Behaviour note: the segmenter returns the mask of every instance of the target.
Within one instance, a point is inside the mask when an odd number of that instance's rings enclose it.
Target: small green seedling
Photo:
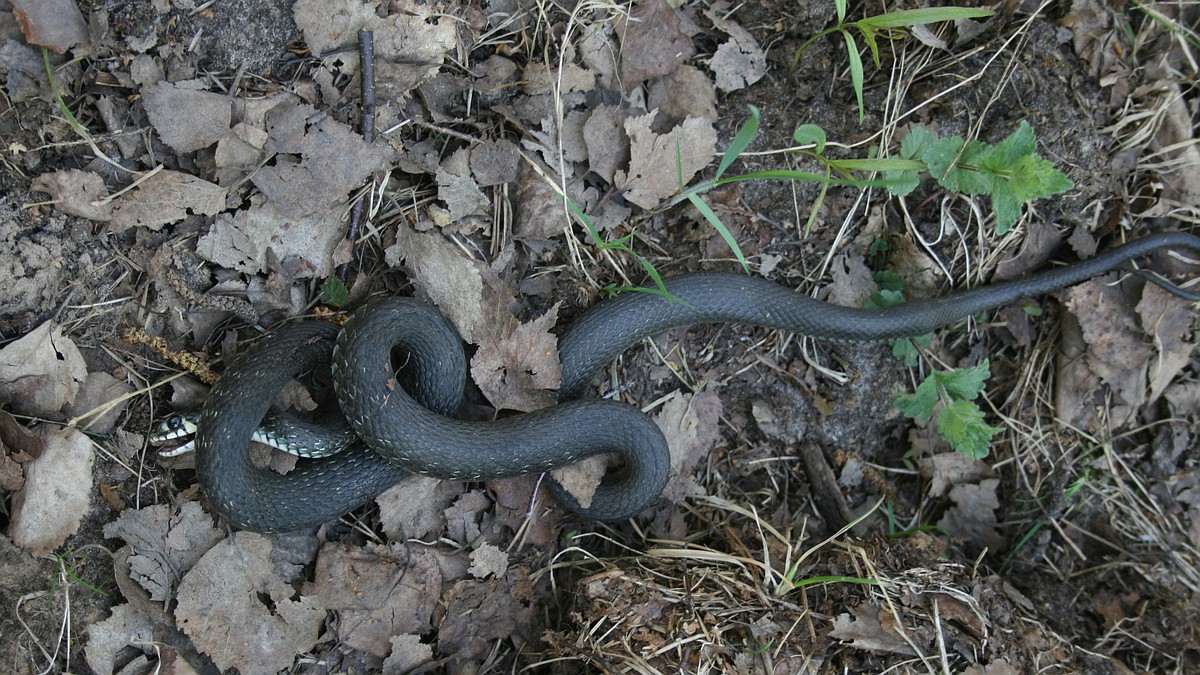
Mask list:
[[[989,454],[991,438],[1002,430],[986,424],[983,420],[983,412],[974,401],[982,391],[989,374],[989,363],[986,359],[975,367],[947,372],[933,372],[921,383],[914,394],[899,393],[895,398],[895,403],[902,413],[911,418],[925,422],[933,417],[939,434],[958,452],[972,459],[983,459]]]

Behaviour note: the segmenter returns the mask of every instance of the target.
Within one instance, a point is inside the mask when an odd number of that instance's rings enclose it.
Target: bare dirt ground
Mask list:
[[[728,174],[777,169],[824,170],[792,140],[798,124],[821,125],[829,158],[895,157],[913,127],[997,144],[1027,121],[1045,158],[1070,178],[1072,189],[1025,205],[1013,230],[998,234],[989,198],[946,191],[928,177],[909,195],[804,181],[752,180],[697,192],[736,239],[752,273],[842,305],[861,305],[891,271],[909,298],[934,296],[1074,260],[1153,231],[1187,231],[1197,223],[1197,10],[1182,4],[1002,3],[990,19],[939,24],[881,42],[878,68],[859,35],[865,71],[861,124],[844,40],[837,34],[797,48],[837,20],[832,3],[594,3],[259,0],[0,1],[1,275],[8,291],[0,308],[0,667],[6,672],[222,672],[1053,673],[1200,672],[1200,385],[1195,308],[1132,275],[1114,275],[941,330],[907,366],[887,344],[834,344],[741,325],[676,329],[631,348],[603,375],[598,391],[645,409],[669,438],[674,473],[661,502],[635,519],[610,525],[581,521],[557,504],[537,476],[477,483],[409,479],[340,521],[283,536],[232,531],[204,499],[190,457],[161,458],[146,437],[170,410],[196,408],[226,362],[279,324],[355,309],[377,295],[413,295],[436,303],[463,335],[473,365],[465,413],[480,418],[540,408],[556,400],[555,336],[611,286],[645,282],[644,259],[661,274],[738,268],[729,245],[679,191],[709,179],[754,105],[762,126]],[[927,424],[903,417],[893,400],[932,373],[986,362],[991,374],[979,402],[987,423],[999,429],[984,459],[964,458]],[[308,411],[324,395],[320,385],[288,388],[278,403]],[[359,30],[372,31],[374,92],[363,95]],[[1173,276],[1196,268],[1162,254],[1143,263]],[[850,20],[917,6],[850,6]],[[606,248],[563,206],[562,193],[577,207]],[[363,139],[364,100],[374,99],[372,135]],[[572,471],[563,483],[587,491],[587,471]],[[285,472],[296,460],[264,453],[263,461]]]

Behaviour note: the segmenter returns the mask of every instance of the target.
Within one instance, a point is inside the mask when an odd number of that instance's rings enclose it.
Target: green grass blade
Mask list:
[[[718,166],[715,177],[720,178],[727,169],[748,146],[756,135],[760,121],[760,111],[756,106],[750,105],[750,116],[741,126],[725,152]]]
[[[694,193],[688,193],[688,198],[691,203],[718,232],[726,242],[745,271],[749,273],[748,263],[739,245],[729,230],[707,203],[702,200]]]
[[[793,589],[830,583],[850,583],[866,585],[880,585],[877,580],[863,578],[843,576],[820,576],[809,578],[794,582]]]
[[[898,11],[869,17],[859,20],[856,24],[866,25],[876,28],[887,28],[904,27],[963,19],[986,18],[994,15],[993,11],[970,8],[950,7],[932,7],[919,9]]]
[[[853,87],[856,97],[859,113],[859,125],[863,123],[865,113],[863,100],[864,72],[862,62],[855,39],[849,32],[843,31],[843,35],[849,60],[849,68]]]

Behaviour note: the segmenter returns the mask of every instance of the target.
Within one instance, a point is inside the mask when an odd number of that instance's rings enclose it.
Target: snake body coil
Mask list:
[[[1150,236],[1072,265],[943,297],[879,309],[854,309],[817,301],[765,280],[732,274],[700,273],[665,279],[671,300],[652,294],[628,294],[601,303],[581,317],[558,341],[563,370],[559,406],[489,423],[450,418],[461,397],[467,371],[459,337],[435,308],[411,299],[394,298],[376,302],[356,311],[340,334],[332,325],[314,322],[294,324],[265,337],[227,370],[204,405],[197,437],[197,470],[204,490],[223,516],[241,528],[260,531],[287,531],[326,522],[363,504],[410,472],[453,480],[479,480],[546,471],[602,452],[621,455],[623,468],[605,477],[590,506],[582,508],[565,490],[555,489],[559,498],[581,515],[604,520],[625,519],[656,501],[670,472],[666,442],[656,425],[633,407],[604,400],[579,400],[597,371],[636,341],[674,327],[697,323],[726,322],[766,326],[820,339],[868,341],[920,335],[979,312],[1078,283],[1161,248],[1187,249],[1200,254],[1200,237],[1171,232]],[[252,467],[244,449],[278,389],[295,373],[329,361],[331,351],[335,391],[348,422],[362,442],[331,458],[303,462],[285,476]],[[389,357],[394,346],[409,354],[398,383]],[[1179,295],[1195,300],[1195,295],[1164,285]]]

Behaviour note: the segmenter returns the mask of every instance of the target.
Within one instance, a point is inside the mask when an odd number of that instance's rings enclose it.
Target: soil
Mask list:
[[[1062,294],[939,333],[916,368],[894,357],[889,344],[818,343],[747,326],[694,326],[670,331],[624,353],[600,387],[664,416],[669,392],[713,405],[710,428],[690,417],[702,447],[684,492],[629,523],[580,523],[559,507],[529,518],[536,480],[430,485],[425,497],[396,499],[432,509],[393,532],[387,503],[305,534],[268,536],[261,584],[227,591],[261,603],[263,626],[320,602],[310,640],[284,663],[220,655],[218,619],[204,634],[196,625],[223,612],[186,604],[197,582],[182,570],[168,596],[151,598],[128,563],[130,540],[110,528],[125,514],[163,504],[165,520],[211,534],[206,546],[258,547],[257,535],[231,535],[212,510],[184,515],[184,505],[204,505],[191,464],[158,458],[144,439],[170,409],[198,403],[201,387],[163,386],[164,376],[191,367],[128,337],[130,326],[216,368],[277,322],[305,315],[325,296],[302,256],[268,258],[262,273],[209,263],[199,244],[219,219],[194,209],[165,225],[121,229],[111,221],[68,215],[33,184],[37,177],[72,168],[98,174],[111,195],[154,165],[221,183],[221,154],[209,145],[185,152],[160,138],[137,67],[251,101],[296,91],[337,122],[358,123],[358,80],[327,65],[345,54],[313,59],[287,1],[195,2],[79,2],[95,43],[79,61],[55,56],[65,103],[120,170],[100,160],[62,118],[45,87],[26,97],[10,73],[0,128],[9,152],[0,175],[0,274],[10,289],[0,311],[0,339],[8,345],[48,321],[64,328],[92,372],[105,372],[136,390],[110,428],[97,433],[90,508],[71,537],[41,556],[0,538],[0,667],[10,672],[183,669],[199,671],[542,672],[1195,672],[1200,666],[1200,482],[1195,400],[1171,393],[1126,406],[1107,380],[1082,378],[1076,397],[1058,393],[1075,335],[1089,330],[1073,296]],[[1170,72],[1195,127],[1193,48],[1138,12],[1079,2],[1042,9],[1014,2],[974,38],[948,31],[949,49],[923,48],[914,36],[883,42],[880,68],[865,53],[864,119],[860,124],[843,41],[836,36],[809,44],[794,71],[789,66],[800,44],[834,21],[824,4],[765,2],[742,5],[729,16],[765,48],[767,69],[760,81],[716,97],[717,148],[727,148],[753,105],[762,112],[759,133],[733,172],[821,167],[789,149],[797,124],[819,124],[829,136],[829,158],[863,158],[884,144],[890,156],[913,125],[998,144],[1026,120],[1036,131],[1039,154],[1067,174],[1075,188],[1032,204],[1012,234],[994,232],[988,200],[946,193],[929,179],[902,201],[879,189],[831,187],[806,233],[809,210],[822,193],[817,183],[761,180],[717,188],[705,194],[757,273],[823,297],[858,269],[895,271],[911,297],[945,295],[953,286],[986,284],[1002,258],[1026,259],[1026,270],[1088,256],[1075,232],[1103,247],[1156,230],[1187,230],[1196,212],[1153,132],[1134,141],[1122,122],[1159,103],[1145,92],[1169,85],[1141,71]],[[490,205],[474,230],[446,225],[446,158],[483,140],[509,139],[534,156],[547,134],[528,125],[532,85],[515,77],[490,99],[477,79],[490,56],[559,67],[558,41],[575,25],[560,6],[540,17],[519,1],[480,6],[440,3],[427,28],[457,21],[457,51],[380,116],[411,121],[390,128],[388,207],[335,262],[349,264],[351,309],[373,293],[425,293],[412,263],[394,264],[386,248],[431,231],[502,280],[516,318],[528,322],[559,302],[557,332],[641,266],[595,253],[573,256],[559,219],[547,236],[512,235],[496,224],[557,201],[533,179],[479,185]],[[631,246],[663,274],[736,267],[730,249],[690,206],[639,209],[602,177],[582,169],[577,184],[604,196],[586,204],[594,215],[609,201],[630,209],[627,221],[604,236],[632,235]],[[972,367],[988,359],[992,375],[981,401],[987,423],[1002,428],[984,461],[962,463],[929,426],[902,416],[893,396],[913,389],[931,370]],[[395,599],[394,617],[426,603],[425,618],[404,629],[377,629],[378,618],[338,604],[322,581],[333,569],[363,596]],[[683,3],[699,68],[727,38],[699,4]],[[103,632],[137,631],[110,618],[127,611],[146,623],[145,636],[98,657]],[[258,207],[267,188],[241,180],[229,189],[221,217]],[[1190,352],[1195,313],[1181,339],[1188,346],[1170,391],[1194,391],[1200,363]],[[638,92],[590,91],[585,106],[634,105]],[[199,291],[166,282],[177,260],[198,276]],[[1153,373],[1160,353],[1150,349],[1117,369]],[[18,414],[11,419],[35,431],[69,421]],[[1,525],[8,527],[19,497],[5,487]],[[492,415],[492,401],[474,387],[468,407]],[[614,16],[587,7],[586,21],[612,28]],[[99,100],[115,107],[122,131],[105,124]],[[496,553],[508,557],[490,574],[472,571]],[[27,463],[3,432],[6,462]],[[1078,418],[1054,409],[1080,399]],[[1198,13],[1171,18],[1195,31]],[[1036,252],[1041,235],[1064,244]],[[393,14],[427,6],[400,1]],[[501,26],[502,8],[522,18]],[[18,62],[0,51],[0,70]],[[1143,293],[1127,279],[1118,292]],[[1138,333],[1143,348],[1162,339]]]

